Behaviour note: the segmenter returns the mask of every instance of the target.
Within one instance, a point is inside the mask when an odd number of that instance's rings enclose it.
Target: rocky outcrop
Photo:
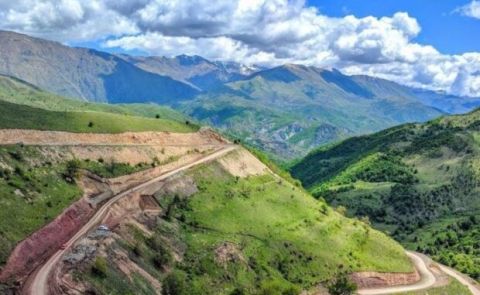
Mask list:
[[[25,277],[45,260],[56,252],[60,248],[62,244],[66,242],[86,223],[95,211],[85,199],[81,199],[70,206],[59,216],[41,229],[37,231],[17,245],[8,260],[0,275],[0,282],[22,281]]]
[[[421,278],[417,270],[413,272],[409,273],[392,273],[370,272],[359,272],[351,274],[351,279],[356,283],[359,289],[368,288],[374,288],[387,287],[401,285],[407,285],[412,284],[418,282]]]

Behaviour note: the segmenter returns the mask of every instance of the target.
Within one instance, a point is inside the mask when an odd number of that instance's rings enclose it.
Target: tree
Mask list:
[[[159,119],[160,117],[159,113],[158,115],[157,113],[155,116],[156,119]]]
[[[350,295],[354,294],[357,289],[357,287],[355,283],[351,282],[346,273],[341,273],[332,281],[327,286],[328,290],[331,295]]]
[[[81,162],[77,159],[71,159],[73,160],[69,160],[66,164],[66,169],[64,175],[65,179],[69,182],[72,182],[78,177],[80,168],[81,168]]]
[[[88,124],[88,127],[91,128],[95,125],[94,124],[91,120]]]

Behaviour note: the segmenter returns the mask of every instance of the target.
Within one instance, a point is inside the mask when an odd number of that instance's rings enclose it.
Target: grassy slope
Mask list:
[[[67,161],[53,162],[40,151],[42,147],[14,145],[16,146],[0,146],[0,265],[4,264],[10,252],[17,243],[55,218],[67,207],[81,196],[82,192],[77,185],[66,181],[64,175],[66,171]],[[106,162],[94,159],[87,161],[76,161],[78,168],[85,169],[104,177],[117,177],[153,167],[159,163],[152,159],[152,163],[141,163],[133,167],[126,163]]]
[[[452,266],[478,279],[480,278],[480,251],[478,247],[480,218],[480,109],[464,116],[444,117],[425,124],[400,126],[368,136],[349,139],[336,145],[320,149],[312,153],[291,168],[292,174],[301,180],[315,196],[324,198],[334,205],[345,205],[351,215],[362,216],[368,215],[377,227],[393,234],[396,238],[409,247],[429,254],[441,262]]]
[[[111,133],[127,131],[157,131],[190,132],[195,130],[199,127],[185,125],[186,117],[168,108],[155,105],[136,104],[126,105],[119,105],[97,104],[68,99],[41,90],[14,78],[0,76],[0,106],[2,110],[2,117],[0,121],[0,128],[27,128],[47,130],[58,130],[78,132],[107,132]],[[88,127],[89,122],[94,122],[93,127]]]
[[[199,128],[194,125],[188,125],[182,122],[178,122],[164,119],[152,119],[141,117],[100,112],[58,112],[35,108],[27,106],[0,101],[0,107],[2,110],[2,115],[0,118],[0,128],[11,129],[16,128],[23,129],[53,130],[75,132],[104,133],[117,133],[129,131],[159,131],[182,132],[193,132]],[[93,122],[93,126],[89,127],[89,122]]]
[[[63,179],[62,173],[65,169],[65,164],[51,164],[48,159],[42,157],[35,147],[3,146],[0,151],[0,265],[4,264],[15,244],[45,224],[52,220],[81,195],[81,191],[76,185],[70,184]],[[36,162],[32,166],[32,161]]]
[[[168,211],[162,218],[157,218],[154,237],[148,238],[139,230],[132,229],[132,245],[118,245],[129,250],[131,259],[165,284],[172,276],[184,282],[184,289],[174,294],[230,294],[235,290],[244,290],[242,294],[298,294],[294,290],[308,289],[331,278],[341,271],[355,271],[368,270],[400,272],[412,270],[410,263],[399,245],[383,234],[371,229],[360,221],[345,218],[331,209],[323,202],[315,200],[305,192],[286,181],[277,179],[270,175],[235,178],[215,162],[192,169],[185,177],[192,177],[198,189],[197,193],[187,198],[170,195],[158,195],[159,204]],[[233,244],[238,251],[236,258],[222,264],[215,259],[215,250],[225,242]],[[181,262],[173,262],[171,249],[183,252]],[[86,279],[94,283],[99,278],[87,274]],[[122,289],[110,290],[111,294],[122,294]],[[105,284],[110,284],[111,278],[104,278]],[[155,260],[160,260],[161,266],[155,265]],[[97,290],[107,291],[97,284]],[[111,267],[108,272],[115,273],[115,268]],[[289,290],[293,293],[280,293]],[[168,268],[170,275],[164,273]]]

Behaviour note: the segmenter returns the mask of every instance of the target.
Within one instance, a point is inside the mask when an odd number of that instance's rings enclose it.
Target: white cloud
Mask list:
[[[448,55],[438,52],[434,47],[416,43],[415,39],[422,30],[416,19],[403,12],[399,12],[389,17],[369,17],[359,18],[352,15],[341,18],[329,17],[320,13],[316,8],[307,6],[305,0],[191,0],[187,1],[175,0],[47,0],[41,1],[21,0],[8,3],[0,2],[0,28],[16,30],[42,37],[67,42],[91,40],[101,40],[103,47],[119,47],[128,50],[138,49],[153,55],[171,56],[181,54],[200,55],[210,59],[235,61],[250,64],[277,65],[285,63],[299,63],[324,67],[336,67],[350,74],[366,74],[385,78],[412,86],[446,91],[457,94],[480,96],[480,80],[477,70],[480,66],[480,53],[468,53],[461,55]],[[474,1],[461,9],[462,14],[473,16],[480,11],[479,2]]]
[[[473,1],[463,6],[456,9],[455,11],[465,16],[480,19],[480,1],[474,0]]]

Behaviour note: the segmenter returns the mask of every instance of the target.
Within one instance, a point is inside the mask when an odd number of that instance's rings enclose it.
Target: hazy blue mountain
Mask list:
[[[226,84],[221,88],[200,95],[194,100],[182,105],[182,110],[195,118],[213,125],[284,159],[289,159],[302,156],[316,146],[328,143],[353,135],[372,132],[404,122],[425,121],[444,113],[438,109],[424,104],[404,87],[385,80],[359,76],[349,77],[336,70],[329,70],[290,64],[255,73],[247,78]]]
[[[162,57],[143,57],[111,54],[83,48],[72,48],[58,43],[0,30],[0,74],[16,77],[41,88],[57,94],[92,101],[116,103],[134,103],[153,102],[171,106],[276,155],[280,159],[290,159],[302,156],[315,147],[354,135],[369,133],[402,123],[426,121],[442,114],[462,113],[480,105],[480,99],[457,97],[429,91],[409,88],[390,81],[366,76],[346,76],[339,71],[289,64],[269,69],[250,67],[232,62],[211,61],[199,56],[180,55],[172,58]]]
[[[181,99],[190,98],[198,92],[195,88],[172,78],[145,71],[133,65],[114,55],[89,49],[68,47],[56,42],[48,41],[12,32],[0,31],[0,74],[17,77],[43,89],[62,95],[91,101],[112,102],[146,102],[169,103],[175,102]]]
[[[173,58],[152,56],[135,56],[121,55],[120,57],[129,62],[146,71],[161,75],[169,76],[175,79],[189,84],[195,87],[199,90],[208,90],[215,88],[224,83],[240,80],[255,72],[258,68],[248,67],[244,65],[232,62],[210,61],[202,57],[198,56],[179,55]]]

